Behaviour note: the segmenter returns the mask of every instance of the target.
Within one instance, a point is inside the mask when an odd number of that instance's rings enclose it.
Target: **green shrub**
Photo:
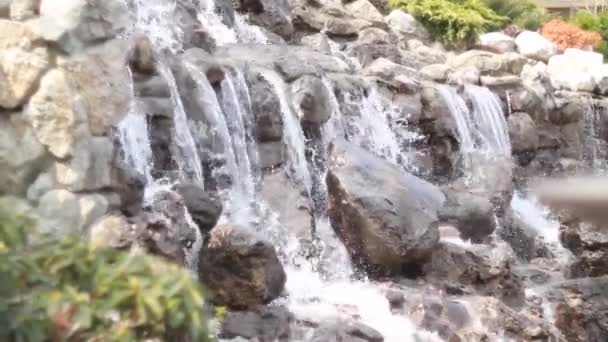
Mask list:
[[[35,236],[31,222],[25,219],[8,215],[0,210],[0,341],[28,341],[138,341],[156,338],[169,341],[209,341],[203,316],[204,302],[200,286],[189,272],[154,257],[105,249],[94,249],[77,239],[59,239],[47,236]]]
[[[441,40],[444,44],[450,47],[461,48],[472,45],[477,39],[478,35],[489,30],[500,28],[508,22],[507,18],[498,15],[480,0],[389,0],[389,4],[394,8],[399,8],[411,14],[424,24],[432,35],[437,39]]]
[[[542,25],[551,18],[537,2],[529,0],[484,0],[484,3],[496,13],[501,16],[509,19],[507,24],[514,25],[521,28],[534,31],[538,30]]]
[[[570,23],[575,25],[584,30],[589,31],[595,32],[599,33],[602,37],[603,41],[595,50],[598,52],[603,54],[606,59],[608,59],[608,13],[606,12],[595,14],[588,11],[579,11],[570,19]]]

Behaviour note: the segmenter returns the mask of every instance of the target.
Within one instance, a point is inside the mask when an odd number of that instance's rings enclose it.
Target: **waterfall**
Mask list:
[[[472,120],[475,126],[481,148],[485,150],[492,155],[507,156],[511,156],[511,146],[506,119],[498,96],[489,89],[485,87],[470,85],[465,85],[465,93],[471,100],[473,105]]]
[[[287,88],[285,83],[279,75],[275,71],[264,70],[261,75],[270,85],[278,98],[283,122],[283,139],[288,151],[289,174],[293,181],[305,191],[308,197],[310,197],[312,186],[312,179],[309,171],[305,153],[305,137],[297,115],[292,109],[291,105],[287,96]]]
[[[467,154],[472,153],[475,149],[475,144],[472,131],[473,123],[465,101],[456,91],[453,87],[446,85],[440,85],[436,87],[438,92],[446,103],[451,114],[455,122],[457,131],[458,138],[460,145],[460,150],[462,154]]]
[[[117,126],[117,134],[126,164],[131,168],[143,176],[147,184],[152,183],[153,155],[150,143],[148,125],[145,113],[141,112],[135,99],[135,94],[132,73],[129,74],[131,99],[128,113]]]
[[[203,176],[202,165],[194,139],[190,130],[190,126],[188,118],[183,106],[174,76],[170,69],[164,65],[159,63],[159,72],[167,83],[169,87],[174,110],[173,117],[175,128],[175,141],[177,145],[177,154],[176,158],[180,171],[180,177],[193,180],[200,184],[203,184]]]

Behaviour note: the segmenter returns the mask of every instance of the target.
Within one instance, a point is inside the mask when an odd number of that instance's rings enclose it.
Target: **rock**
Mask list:
[[[569,275],[571,278],[590,277],[596,277],[608,274],[608,255],[605,251],[608,244],[608,234],[605,233],[602,228],[596,225],[583,222],[577,222],[575,221],[563,226],[561,231],[560,238],[564,246],[570,250],[575,255],[576,259],[570,267]]]
[[[24,116],[30,121],[36,136],[41,143],[48,147],[49,151],[58,158],[65,158],[70,156],[73,152],[77,138],[83,135],[83,129],[86,133],[86,128],[77,125],[85,119],[80,117],[81,113],[76,112],[72,109],[71,102],[72,93],[68,85],[68,81],[65,73],[57,69],[48,72],[42,79],[39,91],[31,98],[29,103],[24,112]]]
[[[208,246],[200,255],[199,264],[199,275],[201,280],[209,290],[210,300],[217,304],[236,309],[250,309],[262,304],[267,304],[278,297],[282,292],[286,279],[286,275],[273,247],[267,242],[263,241],[247,232],[242,228],[234,226],[218,226],[211,231]]]
[[[133,225],[123,215],[109,215],[101,218],[93,224],[89,231],[89,240],[91,245],[95,247],[106,247],[120,249],[130,247],[136,238],[137,231]]]
[[[532,118],[527,113],[519,112],[511,114],[508,118],[508,128],[513,152],[517,154],[518,153],[534,152],[538,148],[539,142],[539,138],[536,124]]]
[[[364,44],[386,44],[390,43],[390,38],[389,34],[385,31],[381,29],[374,27],[364,29],[358,33],[358,38],[357,42]]]
[[[387,59],[383,58],[378,58],[362,71],[363,75],[370,76],[374,76],[379,78],[393,88],[400,92],[411,94],[417,93],[419,89],[419,82],[413,78],[416,73],[416,70],[394,63]]]
[[[498,234],[503,240],[509,244],[518,257],[525,261],[529,261],[536,257],[536,241],[538,234],[524,219],[521,214],[513,210],[509,210],[507,214],[503,220],[501,220],[501,228],[498,232]],[[513,198],[512,207],[515,205],[517,198]]]
[[[312,205],[307,197],[302,194],[297,188],[293,186],[284,170],[278,169],[264,175],[261,190],[261,196],[272,210],[274,212],[278,214],[277,220],[279,224],[289,229],[298,240],[310,242],[312,238],[313,222]],[[283,193],[281,197],[276,196],[277,193]]]
[[[321,79],[313,76],[306,75],[293,82],[291,86],[291,97],[294,104],[299,110],[301,116],[300,121],[305,125],[320,126],[329,120],[332,114],[333,107],[330,98],[330,89],[326,87]]]
[[[195,183],[187,182],[185,183],[181,183],[176,186],[176,191],[182,196],[185,205],[193,220],[198,226],[201,231],[205,233],[209,231],[217,224],[222,212],[222,205],[219,199],[214,195],[207,192],[199,185]]]
[[[300,41],[301,44],[310,48],[314,50],[325,54],[330,55],[340,50],[341,48],[340,44],[321,33],[314,34],[303,37]]]
[[[496,225],[494,209],[492,203],[487,198],[464,192],[458,192],[446,190],[446,201],[443,208],[439,212],[439,218],[442,222],[451,224],[459,230],[461,238],[465,240],[470,240],[476,243],[481,243],[487,239],[496,229]]]
[[[439,238],[439,233],[435,224],[437,220],[437,212],[444,200],[443,194],[431,184],[403,172],[397,168],[359,148],[337,140],[330,148],[329,170],[326,178],[329,195],[329,214],[333,227],[346,246],[355,265],[367,271],[373,276],[385,273],[415,272],[421,263],[428,259]]]
[[[59,161],[55,163],[54,170],[54,174],[56,182],[71,191],[77,192],[88,191],[96,191],[108,188],[112,185],[112,165],[114,149],[112,141],[108,138],[104,137],[92,137],[79,143],[74,150],[72,157],[66,161]]]
[[[524,31],[515,38],[515,42],[517,46],[518,52],[528,58],[535,59],[546,63],[550,58],[559,52],[557,45],[545,38],[540,33],[528,31]]]
[[[154,73],[156,68],[156,61],[152,44],[149,38],[143,34],[138,34],[133,39],[133,45],[130,49],[128,56],[129,65],[134,70],[141,73],[150,75]]]
[[[40,17],[32,22],[33,30],[46,40],[55,44],[67,53],[73,54],[88,46],[114,37],[128,26],[129,12],[125,2],[115,0],[103,1],[63,0],[40,0]]]
[[[258,143],[258,149],[259,161],[261,168],[266,170],[281,166],[285,161],[285,147],[282,141],[275,141],[273,142],[268,142]]]
[[[422,76],[428,79],[433,81],[442,83],[446,81],[448,76],[453,70],[450,66],[443,64],[433,64],[425,66],[419,72]]]
[[[79,197],[80,219],[79,226],[83,229],[88,229],[92,223],[107,213],[109,208],[109,202],[107,198],[100,194],[90,194],[88,195],[83,195]]]
[[[501,53],[512,52],[516,52],[517,47],[514,39],[511,37],[501,32],[489,32],[491,33],[486,33],[479,36],[479,41],[482,48],[487,49],[494,52]]]
[[[406,41],[410,39],[418,39],[426,41],[430,40],[430,35],[423,25],[416,21],[416,19],[411,15],[400,10],[394,10],[384,19],[392,32],[402,41]]]
[[[108,136],[111,130],[128,112],[131,96],[130,81],[126,63],[128,50],[124,42],[117,40],[112,40],[89,49],[86,54],[63,59],[58,59],[57,63],[60,68],[65,71],[71,90],[71,98],[74,111],[85,113],[88,120],[88,128],[93,136]]]
[[[382,14],[378,10],[370,1],[366,0],[354,0],[356,1],[349,2],[344,5],[345,9],[349,14],[355,18],[359,18],[373,23],[377,25],[380,23],[383,24],[384,22],[384,18]]]
[[[320,76],[326,73],[343,73],[350,70],[348,65],[339,58],[322,54],[307,47],[301,46],[269,45],[255,44],[234,44],[219,48],[215,55],[216,60],[228,60],[237,65],[258,67],[262,69],[275,69],[283,76],[287,82],[291,82],[304,75],[313,75]]]
[[[290,13],[290,8],[288,0],[281,0],[277,1],[273,0],[257,0],[253,1],[243,0],[239,0],[237,3],[236,9],[241,12],[249,13],[249,18],[252,23],[263,27],[287,40],[289,40],[294,32],[294,27]]]
[[[356,59],[362,67],[366,67],[378,59],[381,58],[391,61],[392,63],[401,64],[403,60],[402,54],[398,47],[392,44],[362,44],[358,42],[348,45],[345,51],[346,55]]]
[[[290,325],[294,319],[293,315],[286,309],[282,307],[268,306],[257,308],[251,311],[239,311],[229,312],[226,318],[223,322],[219,337],[223,339],[234,339],[239,337],[247,339],[258,339],[264,341],[281,341],[288,340],[290,336]]]
[[[525,57],[514,53],[496,54],[491,52],[478,50],[471,50],[453,57],[448,60],[448,64],[455,69],[470,66],[476,67],[482,75],[503,76],[501,75],[510,74],[519,75],[526,63]]]
[[[497,89],[504,88],[518,88],[521,84],[521,79],[519,76],[511,75],[504,76],[500,76],[496,77],[492,76],[481,76],[480,81],[481,85],[492,89],[499,88]]]
[[[596,85],[592,75],[588,72],[583,64],[579,64],[579,61],[574,56],[562,55],[557,55],[550,58],[549,61],[547,71],[551,79],[552,84],[555,88],[575,91],[592,92],[594,91]]]
[[[66,190],[51,190],[41,197],[36,211],[38,218],[38,226],[41,232],[52,234],[58,236],[66,236],[68,235],[77,236],[82,233],[80,223],[80,209],[77,195]]]
[[[134,83],[135,93],[140,97],[168,98],[170,98],[170,90],[166,81],[162,77],[158,76],[152,76]]]
[[[512,259],[504,247],[493,247],[485,245],[476,245],[464,246],[449,242],[442,242],[434,251],[431,260],[424,268],[427,278],[474,287],[480,294],[498,298],[512,305],[523,303],[524,296],[523,289],[520,279],[511,272]]]
[[[478,85],[480,82],[480,72],[478,68],[474,66],[464,66],[466,67],[459,68],[454,70],[448,75],[447,82],[453,85],[462,85],[469,84]]]
[[[0,115],[0,193],[7,194],[23,195],[28,187],[35,179],[42,170],[44,166],[47,154],[43,146],[37,140],[32,130],[19,114],[15,114],[10,116]]]
[[[590,72],[593,78],[594,82],[596,86],[595,92],[600,95],[608,95],[608,66],[604,65],[596,67]]]
[[[10,9],[11,3],[13,0],[0,0],[0,18],[8,18],[10,13]]]
[[[324,30],[331,36],[355,36],[363,29],[373,26],[373,23],[367,20],[352,17],[352,15],[339,7],[323,7],[319,8],[314,6],[302,5],[304,6],[297,6],[292,9],[293,26],[307,28],[307,30],[319,31]]]
[[[260,74],[247,75],[252,106],[252,110],[256,121],[256,133],[258,142],[262,142],[281,141],[283,136],[283,131],[284,125],[281,113],[281,104],[271,84]]]
[[[594,278],[584,278],[552,283],[550,286],[546,286],[540,295],[549,300],[544,305],[549,305],[555,308],[555,325],[561,332],[566,340],[575,342],[592,341],[602,341],[608,338],[608,325],[603,317],[604,313],[608,310],[608,303],[603,294],[608,281],[608,277],[604,277]]]
[[[432,45],[425,45],[422,41],[415,39],[411,39],[407,41],[408,51],[402,51],[403,59],[403,64],[407,65],[411,67],[423,66],[431,64],[444,64],[447,60],[445,50],[442,46]],[[412,59],[416,62],[410,64]]]
[[[56,188],[56,184],[54,182],[54,177],[49,173],[41,173],[31,184],[27,189],[27,194],[26,199],[32,203],[37,204],[39,199],[46,193],[54,188]]]
[[[38,14],[39,10],[40,0],[13,0],[10,5],[10,14],[11,20],[19,21],[23,21],[34,17]]]
[[[39,38],[24,24],[16,22],[0,19],[0,69],[0,82],[2,86],[0,89],[0,107],[8,109],[19,107],[25,103],[27,99],[36,89],[37,85],[44,73],[49,67],[48,52],[46,47],[40,46]]]

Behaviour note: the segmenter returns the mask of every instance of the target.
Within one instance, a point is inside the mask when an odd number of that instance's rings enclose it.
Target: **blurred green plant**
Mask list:
[[[584,30],[589,31],[595,32],[599,33],[602,37],[602,41],[595,49],[596,52],[602,53],[608,61],[608,12],[604,12],[596,14],[588,11],[579,11],[570,19],[570,23]]]
[[[497,14],[480,0],[389,0],[389,4],[394,8],[400,9],[411,14],[424,25],[435,38],[442,41],[446,46],[454,48],[465,48],[471,46],[476,42],[478,35],[489,30],[501,28],[510,20]]]
[[[533,31],[538,30],[543,24],[551,19],[551,15],[547,14],[543,7],[535,1],[531,0],[483,0],[485,4],[497,14],[508,19],[507,25],[514,25],[520,28]]]
[[[129,253],[108,249],[94,249],[76,238],[58,238],[40,235],[35,231],[33,223],[26,218],[12,216],[0,207],[0,341],[16,342],[63,341],[138,341],[145,339],[159,339],[167,341],[209,341],[206,323],[203,316],[204,302],[200,285],[188,271],[151,256]]]

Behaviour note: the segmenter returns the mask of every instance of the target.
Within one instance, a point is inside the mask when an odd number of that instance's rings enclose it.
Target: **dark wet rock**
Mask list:
[[[335,141],[330,148],[329,171],[326,179],[329,193],[329,214],[332,224],[338,235],[345,244],[355,265],[373,275],[405,272],[415,275],[423,262],[427,260],[437,245],[439,234],[436,224],[438,210],[444,201],[444,197],[440,190],[429,183],[402,171],[398,168],[360,148],[342,141]]]
[[[494,209],[493,205],[489,199],[484,197],[464,192],[457,192],[447,189],[443,192],[446,194],[446,201],[443,208],[439,212],[439,218],[442,222],[452,224],[460,231],[462,239],[469,240],[477,243],[481,243],[491,235],[496,228],[496,223]]]
[[[158,76],[152,76],[140,80],[134,84],[136,96],[150,97],[167,98],[171,97],[170,96],[170,91],[168,86],[166,82],[162,77]]]
[[[252,109],[256,122],[256,134],[258,142],[264,142],[281,141],[283,136],[283,121],[281,113],[281,107],[279,99],[271,84],[259,73],[253,72],[247,75],[247,80],[250,87],[249,91],[251,97]]]
[[[512,273],[511,269],[513,261],[507,250],[504,246],[472,245],[465,246],[455,243],[442,241],[439,247],[435,248],[431,260],[424,268],[427,279],[434,281],[455,283],[471,287],[481,294],[498,298],[512,306],[520,306],[523,302],[524,296],[522,283],[518,276]]]
[[[571,218],[567,218],[561,228],[560,235],[560,239],[563,245],[573,253],[576,259],[570,267],[570,272],[569,276],[575,278],[589,276],[602,276],[608,274],[608,236],[604,227],[599,225],[583,222],[575,216]],[[563,220],[565,215],[561,215]]]
[[[290,333],[290,325],[294,318],[286,308],[277,306],[262,306],[250,311],[235,311],[229,312],[222,326],[219,337],[223,339],[232,339],[240,337],[251,340],[268,341],[289,341]]]
[[[224,225],[226,226],[216,226],[210,233],[208,244],[201,252],[199,260],[199,276],[204,285],[208,288],[211,301],[219,305],[223,305],[233,309],[250,309],[262,304],[267,304],[277,298],[282,293],[286,280],[286,275],[274,249],[272,245],[240,227]]]
[[[524,221],[515,213],[511,209],[509,211],[503,220],[501,220],[501,229],[497,232],[501,238],[509,244],[518,257],[528,261],[536,257],[536,240],[538,235],[534,229]]]
[[[129,65],[136,71],[145,74],[154,74],[156,66],[156,61],[153,48],[152,43],[148,37],[142,34],[139,34],[134,38],[133,45],[129,54]]]
[[[184,203],[194,222],[198,225],[201,232],[208,232],[216,225],[222,212],[222,205],[220,199],[215,195],[205,191],[201,185],[191,182],[182,182],[176,186],[176,191],[182,196]]]
[[[508,129],[512,147],[513,154],[520,156],[521,161],[523,157],[524,165],[525,165],[531,161],[534,157],[539,144],[539,136],[536,124],[532,118],[526,113],[518,112],[510,115],[508,119]]]
[[[306,75],[293,82],[291,85],[292,102],[298,107],[302,114],[300,119],[302,123],[307,126],[319,126],[328,121],[332,113],[333,108],[330,99],[330,89],[324,85],[321,79],[310,75]]]
[[[291,340],[296,341],[305,340],[314,342],[337,341],[370,342],[383,342],[384,338],[378,331],[368,326],[353,319],[348,319],[327,317],[322,319],[318,318],[313,318],[309,319],[305,318],[298,319],[292,332]]]
[[[172,118],[174,109],[172,101],[170,98],[162,97],[153,97],[148,96],[144,97],[140,97],[137,99],[139,108],[142,112],[150,116],[159,116],[168,118]]]

